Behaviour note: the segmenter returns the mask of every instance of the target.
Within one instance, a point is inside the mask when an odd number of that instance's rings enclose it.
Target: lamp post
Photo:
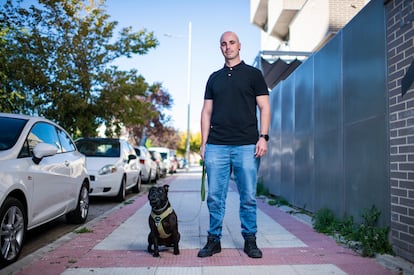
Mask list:
[[[185,157],[187,165],[186,166],[186,171],[189,171],[190,159],[190,112],[191,90],[191,56],[192,48],[191,50],[192,37],[191,39],[192,33],[192,24],[190,20],[188,27],[188,49],[187,54],[188,52],[187,75],[187,133],[185,149]],[[177,36],[170,34],[163,34],[168,37],[173,37],[182,38],[182,36]]]
[[[186,170],[189,171],[190,161],[190,112],[191,90],[191,54],[192,50],[191,48],[192,36],[191,38],[192,32],[192,24],[190,20],[188,28],[188,61],[187,65],[188,69],[187,74],[187,128],[186,149]]]

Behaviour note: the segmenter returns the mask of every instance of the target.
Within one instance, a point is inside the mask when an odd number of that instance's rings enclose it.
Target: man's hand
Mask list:
[[[200,155],[202,160],[204,161],[205,147],[205,145],[202,145],[200,148]]]
[[[260,137],[256,145],[255,157],[259,158],[265,155],[267,151],[267,143],[265,139]]]

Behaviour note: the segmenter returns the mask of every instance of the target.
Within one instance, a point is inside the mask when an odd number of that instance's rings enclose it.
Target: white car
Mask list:
[[[148,150],[159,152],[162,158],[164,163],[167,168],[167,172],[171,174],[176,173],[177,167],[178,166],[177,163],[175,155],[175,151],[172,149],[171,149],[164,147],[152,147]]]
[[[142,181],[145,183],[149,183],[153,182],[156,183],[160,176],[160,172],[158,168],[157,170],[157,165],[153,159],[149,151],[143,146],[135,146],[134,148],[137,155],[139,159],[140,165],[141,163]]]
[[[26,230],[32,229],[66,214],[67,222],[79,224],[86,221],[89,210],[89,177],[87,173],[85,157],[78,151],[73,141],[65,130],[56,124],[46,119],[39,117],[0,113],[0,250],[0,266],[3,267],[17,260],[23,247]]]
[[[114,197],[117,201],[124,202],[128,189],[136,193],[140,192],[141,184],[141,168],[135,151],[131,144],[125,140],[116,138],[104,138],[95,137],[91,138],[79,138],[75,142],[80,152],[86,156],[86,165],[90,178],[91,185],[90,196]]]
[[[157,151],[155,151],[150,149],[149,151],[151,155],[152,158],[156,164],[160,175],[160,178],[162,178],[166,177],[167,173],[167,168],[166,164],[163,160],[161,154]]]

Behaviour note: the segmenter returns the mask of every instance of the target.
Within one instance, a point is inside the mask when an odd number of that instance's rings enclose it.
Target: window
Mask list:
[[[75,151],[75,146],[71,139],[63,130],[59,129],[57,129],[57,131],[62,148],[62,151],[65,152],[70,152]]]
[[[52,125],[47,123],[41,122],[36,124],[35,124],[28,136],[27,141],[29,145],[30,151],[32,152],[34,147],[39,143],[47,143],[53,145],[58,149],[58,153],[62,152],[62,150],[56,130],[56,128]]]
[[[2,117],[1,119],[0,117],[0,150],[7,150],[14,146],[18,139],[24,127],[28,120],[11,118]]]

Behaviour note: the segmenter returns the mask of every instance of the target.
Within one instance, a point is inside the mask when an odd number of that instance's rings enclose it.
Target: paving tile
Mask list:
[[[181,238],[180,245],[180,255],[174,255],[171,248],[161,247],[160,257],[154,257],[147,252],[148,218],[151,210],[146,197],[139,197],[132,203],[114,211],[92,225],[87,225],[93,229],[93,233],[64,236],[65,242],[51,245],[47,251],[43,250],[35,259],[28,263],[28,258],[21,261],[4,270],[8,274],[24,275],[39,274],[61,274],[65,275],[102,274],[114,275],[145,274],[157,275],[170,274],[201,274],[205,275],[230,274],[242,275],[247,274],[259,275],[264,274],[311,275],[335,274],[365,274],[386,275],[397,274],[397,271],[387,269],[372,259],[362,257],[351,250],[337,244],[329,237],[315,232],[309,224],[309,219],[299,220],[278,207],[268,205],[264,200],[258,200],[258,227],[257,242],[263,253],[263,259],[251,259],[243,251],[244,240],[242,239],[238,212],[239,206],[239,196],[233,185],[230,186],[226,202],[227,206],[223,225],[222,252],[206,258],[197,257],[198,250],[206,243],[209,218],[206,202],[200,201],[200,185],[201,171],[189,173],[179,173],[161,181],[170,185],[169,194],[172,205],[178,215]]]

